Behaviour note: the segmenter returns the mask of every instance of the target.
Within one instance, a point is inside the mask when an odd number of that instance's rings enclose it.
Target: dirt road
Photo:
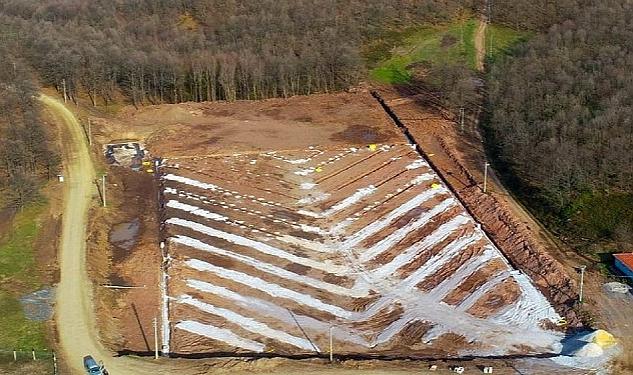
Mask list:
[[[485,39],[486,33],[487,23],[486,19],[482,17],[479,22],[479,24],[475,33],[475,38],[474,42],[476,53],[476,68],[479,72],[483,72],[484,70],[485,54],[486,50],[485,45]]]
[[[64,187],[64,208],[59,258],[61,274],[57,289],[56,320],[61,348],[69,366],[78,371],[81,370],[82,356],[90,354],[100,358],[105,350],[98,346],[98,340],[91,332],[95,332],[92,315],[90,288],[85,265],[85,230],[88,208],[94,192],[91,181],[94,177],[94,171],[80,125],[72,113],[59,101],[43,94],[40,99],[48,108],[60,124],[64,124],[70,137],[64,144],[63,157],[67,183]]]
[[[92,304],[91,288],[86,269],[85,254],[85,232],[88,209],[95,191],[92,183],[95,173],[81,126],[73,114],[63,104],[53,97],[42,95],[41,100],[51,112],[56,120],[65,126],[69,137],[64,144],[63,156],[66,179],[64,190],[64,206],[60,250],[59,248],[60,281],[57,287],[57,299],[55,316],[61,351],[66,364],[73,373],[83,373],[82,357],[89,354],[103,361],[113,374],[133,374],[144,373],[143,369],[135,369],[134,362],[126,358],[115,359],[100,343],[96,335]]]
[[[174,368],[163,360],[155,362],[140,358],[126,357],[116,357],[100,344],[96,332],[91,287],[86,268],[85,233],[89,206],[96,192],[92,183],[95,173],[82,128],[74,115],[58,99],[45,95],[41,95],[41,100],[50,111],[58,123],[66,127],[69,137],[64,144],[63,157],[66,181],[64,189],[64,206],[61,239],[59,253],[60,281],[57,287],[57,296],[55,316],[60,347],[64,362],[72,373],[83,374],[82,359],[84,355],[91,355],[98,360],[102,360],[110,373],[119,375],[152,373],[159,374],[184,370],[188,373],[194,373],[178,363]]]

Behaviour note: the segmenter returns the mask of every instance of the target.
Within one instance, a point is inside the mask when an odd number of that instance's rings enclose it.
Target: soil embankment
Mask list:
[[[572,308],[577,298],[576,292],[577,288],[575,281],[570,278],[566,270],[535,237],[527,224],[515,218],[509,206],[495,195],[484,193],[480,185],[481,179],[476,178],[466,165],[463,154],[455,151],[455,130],[452,124],[439,116],[435,118],[428,117],[421,119],[418,106],[414,101],[392,108],[389,104],[390,99],[399,100],[397,93],[387,91],[374,94],[383,107],[410,140],[415,143],[440,176],[444,179],[487,233],[508,259],[514,267],[523,271],[533,280],[540,290],[551,302],[559,313],[566,318],[569,327],[579,327],[581,322]],[[401,121],[401,117],[413,120]]]

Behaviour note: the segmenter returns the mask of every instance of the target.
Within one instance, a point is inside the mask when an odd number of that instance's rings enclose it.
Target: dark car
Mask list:
[[[84,367],[85,369],[87,374],[92,375],[105,375],[106,373],[102,365],[98,364],[92,356],[88,355],[83,358]]]

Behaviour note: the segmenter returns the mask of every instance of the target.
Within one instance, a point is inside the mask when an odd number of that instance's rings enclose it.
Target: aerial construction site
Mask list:
[[[633,168],[632,90],[625,84],[632,54],[633,8],[631,1],[468,0],[414,0],[250,1],[242,0],[134,1],[41,0],[0,2],[0,60],[0,206],[0,374],[170,374],[383,375],[446,373],[545,374],[633,374]]]
[[[118,306],[134,306],[135,317],[126,307],[115,313],[122,329],[118,350],[143,351],[143,344],[134,339],[135,326],[158,311],[162,352],[174,356],[198,356],[237,353],[241,354],[295,356],[384,356],[404,358],[475,356],[551,353],[560,351],[562,318],[526,274],[512,265],[443,180],[369,93],[302,97],[253,103],[241,102],[149,108],[126,119],[144,132],[146,146],[155,166],[148,173],[132,174],[156,187],[145,192],[154,203],[156,230],[143,230],[147,241],[117,265],[117,280],[136,285],[151,278],[159,288],[127,293]],[[154,126],[151,119],[159,117],[172,124]],[[115,123],[102,125],[102,129],[116,129]],[[134,272],[142,262],[146,272]],[[146,273],[152,263],[154,275]]]
[[[521,350],[527,336],[532,344],[531,350],[545,350],[557,341],[558,335],[541,330],[547,322],[560,319],[523,273],[513,269],[422,158],[407,144],[387,144],[358,148],[309,148],[292,152],[271,152],[167,160],[162,170],[164,214],[167,234],[168,284],[170,337],[164,337],[174,352],[240,351],[297,354],[327,352],[329,328],[340,353],[394,353],[409,354],[446,350],[459,342],[472,352],[503,354]]]

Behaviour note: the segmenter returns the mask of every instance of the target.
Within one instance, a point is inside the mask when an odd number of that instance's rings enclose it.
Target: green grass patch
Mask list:
[[[38,361],[33,361],[29,358],[23,358],[19,355],[26,356],[31,354],[29,353],[22,353],[18,354],[18,362],[13,362],[12,353],[5,353],[6,358],[3,362],[2,353],[0,353],[0,374],[7,375],[22,375],[26,374],[33,375],[49,375],[54,373],[54,367],[51,355],[40,357],[43,353],[38,353]]]
[[[495,59],[509,53],[513,47],[529,39],[534,34],[526,31],[519,31],[505,26],[492,24],[488,26],[486,34],[486,51],[489,62],[494,62]]]
[[[633,240],[633,194],[593,194],[587,193],[581,195],[576,201],[565,210],[564,215],[572,228],[576,230],[580,236],[598,240],[613,239],[628,242]]]
[[[614,265],[613,253],[628,252],[633,244],[633,193],[626,193],[622,192],[610,193],[602,191],[585,191],[576,197],[562,208],[549,206],[547,196],[536,198],[537,194],[529,196],[523,194],[521,198],[527,206],[535,210],[536,215],[548,228],[576,251],[594,260],[594,266],[602,273],[607,276],[614,271]]]
[[[420,26],[406,29],[399,33],[391,31],[383,38],[367,45],[363,54],[370,69],[369,74],[370,78],[380,83],[401,84],[409,82],[413,74],[413,69],[417,64],[430,68],[434,66],[461,63],[472,69],[476,68],[475,34],[479,24],[479,19],[466,19],[462,21],[457,20],[449,24],[433,26]],[[486,37],[486,46],[492,40],[492,49],[488,51],[490,58],[506,53],[512,46],[528,37],[527,33],[517,31],[503,26],[489,25]]]
[[[12,227],[7,234],[0,239],[0,285],[4,288],[10,286],[6,284],[20,286],[16,289],[25,289],[32,290],[40,286],[40,281],[38,277],[33,274],[35,264],[33,244],[37,235],[39,228],[38,220],[46,205],[42,203],[35,203],[15,215]]]
[[[45,323],[41,322],[31,321],[25,318],[21,305],[18,299],[10,293],[0,289],[0,310],[2,314],[0,321],[0,348],[9,350],[16,349],[28,350],[32,348],[40,350],[44,349],[48,347],[45,337]]]
[[[43,349],[47,347],[45,337],[45,323],[27,320],[24,315],[19,300],[20,296],[41,288],[41,282],[37,272],[35,253],[33,246],[39,230],[39,219],[46,208],[46,204],[40,202],[31,205],[15,215],[12,226],[0,240],[0,349]]]
[[[447,25],[431,26],[425,26],[409,29],[403,32],[400,38],[392,37],[393,41],[399,44],[390,50],[388,54],[383,54],[386,58],[376,64],[374,68],[370,70],[370,77],[378,82],[396,84],[411,81],[413,65],[420,64],[432,66],[437,64],[462,61],[474,67],[475,56],[474,35],[477,25],[475,18],[462,21],[457,21]]]

